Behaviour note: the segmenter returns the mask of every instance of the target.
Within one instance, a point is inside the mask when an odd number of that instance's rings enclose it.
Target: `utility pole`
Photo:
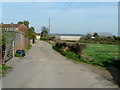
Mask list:
[[[49,20],[49,32],[48,32],[50,35],[50,17]]]

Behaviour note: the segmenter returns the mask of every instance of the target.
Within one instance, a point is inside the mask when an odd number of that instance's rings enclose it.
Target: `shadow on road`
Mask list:
[[[119,69],[112,67],[106,67],[106,68],[110,73],[112,76],[114,80],[118,85],[120,88],[120,69]]]
[[[119,87],[120,87],[120,60],[118,61],[114,61],[114,63],[110,65],[108,63],[104,62],[103,63],[105,67],[109,72],[111,75],[113,79],[113,82],[114,80]],[[109,66],[108,67],[108,65],[109,65]]]

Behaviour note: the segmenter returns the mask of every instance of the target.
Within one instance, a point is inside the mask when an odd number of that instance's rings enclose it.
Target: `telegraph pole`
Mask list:
[[[50,35],[50,17],[49,20],[49,32],[48,32]]]

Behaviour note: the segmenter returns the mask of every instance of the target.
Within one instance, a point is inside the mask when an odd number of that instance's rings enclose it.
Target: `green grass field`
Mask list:
[[[92,50],[97,51],[118,51],[118,45],[111,45],[99,44],[87,44],[87,46],[86,50],[89,51],[87,50],[94,51]]]
[[[118,48],[120,46],[116,45],[111,45],[97,44],[87,44],[87,47],[84,51],[87,56],[89,59],[89,61],[90,59],[92,63],[102,66],[105,66],[107,64],[112,64],[113,63],[113,59],[118,58],[119,57]]]

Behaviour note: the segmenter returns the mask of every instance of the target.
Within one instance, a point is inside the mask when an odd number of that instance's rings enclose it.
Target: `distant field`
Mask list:
[[[113,59],[114,59],[119,57],[118,52],[118,47],[120,46],[116,45],[111,45],[97,44],[87,44],[87,47],[84,51],[87,56],[89,59],[90,60],[94,63],[99,65],[104,66],[105,63],[113,63]]]
[[[118,51],[118,45],[111,45],[99,44],[87,44],[87,46],[86,50],[95,51]]]

